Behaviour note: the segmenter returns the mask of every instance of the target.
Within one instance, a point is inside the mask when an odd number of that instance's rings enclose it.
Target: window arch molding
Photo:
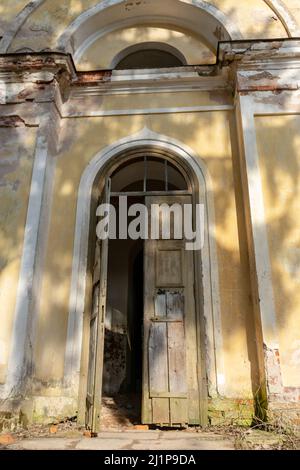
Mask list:
[[[0,52],[5,53],[12,49],[13,42],[16,36],[26,23],[30,16],[34,14],[36,10],[43,7],[49,0],[32,0],[17,14],[12,25],[3,35],[0,45]],[[84,23],[87,19],[91,19],[93,15],[98,13],[98,9],[102,11],[114,4],[122,3],[122,0],[109,0],[106,2],[102,2],[81,13],[69,26],[62,34],[56,45],[63,51],[67,51],[71,52],[68,47],[72,36],[76,33],[76,29]],[[289,37],[295,37],[300,36],[300,28],[288,7],[283,4],[281,0],[263,0],[276,15],[286,30]],[[232,40],[242,39],[242,36],[232,21],[230,21],[230,17],[225,15],[215,7],[207,2],[200,0],[185,0],[185,3],[193,3],[194,7],[199,7],[211,12],[215,15],[228,31]]]
[[[136,8],[128,10],[125,19],[123,8],[124,0],[108,0],[98,4],[79,15],[59,37],[57,43],[58,50],[73,53],[75,63],[80,59],[88,48],[100,37],[109,32],[126,27],[131,27],[137,24],[148,24],[157,25],[165,24],[182,28],[198,35],[200,30],[203,40],[216,52],[219,40],[233,40],[242,39],[241,33],[231,18],[212,5],[203,0],[154,0],[155,5],[147,2]],[[176,11],[176,15],[170,15],[171,11]],[[214,33],[219,30],[219,36]]]

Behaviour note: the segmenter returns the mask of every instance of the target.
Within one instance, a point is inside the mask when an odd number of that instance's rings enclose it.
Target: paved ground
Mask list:
[[[77,437],[71,438],[65,438],[53,437],[29,439],[22,440],[5,446],[6,449],[23,450],[130,450],[207,450],[234,450],[233,438],[225,438],[224,436],[212,433],[190,433],[171,431],[130,431],[124,432],[103,432],[96,438]]]

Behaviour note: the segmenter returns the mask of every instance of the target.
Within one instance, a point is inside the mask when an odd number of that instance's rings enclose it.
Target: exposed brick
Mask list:
[[[10,434],[2,434],[4,435],[0,435],[0,444],[3,445],[9,445],[14,443],[15,441],[14,437]]]
[[[135,425],[134,428],[135,430],[142,431],[147,431],[149,430],[149,426],[147,425]]]
[[[50,434],[56,434],[58,431],[58,427],[55,425],[54,425],[50,427],[49,430]]]
[[[111,70],[105,70],[107,71],[86,72],[78,72],[77,75],[77,79],[74,83],[74,85],[79,86],[84,86],[90,84],[96,85],[99,83],[107,82],[111,80],[112,72]]]

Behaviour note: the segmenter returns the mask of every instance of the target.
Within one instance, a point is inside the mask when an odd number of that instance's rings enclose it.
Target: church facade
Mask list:
[[[30,421],[44,421],[77,416],[78,421],[96,432],[101,426],[101,397],[134,394],[139,397],[139,422],[167,426],[242,423],[279,417],[300,424],[300,8],[298,0],[163,0],[67,0],[1,1],[0,11],[0,412],[21,415]],[[110,203],[119,215],[124,197],[131,204],[191,205],[195,230],[197,206],[203,207],[201,249],[187,250],[182,237],[134,240],[130,239],[99,240],[96,232],[99,202]]]

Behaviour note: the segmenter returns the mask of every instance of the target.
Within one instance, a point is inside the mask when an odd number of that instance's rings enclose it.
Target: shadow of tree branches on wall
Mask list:
[[[57,156],[51,212],[49,235],[45,255],[45,268],[39,306],[36,343],[35,348],[35,394],[56,393],[62,387],[67,333],[77,199],[81,175],[93,157],[102,149],[120,139],[138,132],[145,126],[154,131],[179,140],[193,149],[206,165],[211,177],[216,219],[215,241],[217,248],[220,282],[222,326],[228,396],[248,396],[256,392],[260,384],[258,371],[257,342],[251,294],[245,218],[234,112],[181,113],[177,114],[125,116],[69,119],[63,119],[60,140],[60,150]],[[300,170],[299,115],[287,117],[256,117],[257,136],[264,192],[272,271],[285,380],[292,385],[299,370],[299,339],[296,332],[299,328],[297,314],[300,305],[299,290],[299,224],[297,216],[299,212]],[[1,226],[0,231],[0,297],[12,297],[9,308],[1,304],[1,317],[8,325],[3,340],[9,350],[8,333],[13,320],[13,294],[18,280],[9,273],[21,255],[25,208],[20,216],[20,205],[26,205],[30,186],[24,175],[24,167],[30,173],[28,161],[33,159],[33,150],[29,158],[24,142],[31,130],[27,129],[8,138],[10,131],[4,130],[0,155]],[[41,48],[53,45],[58,34],[62,33],[66,25],[82,11],[97,2],[71,1],[44,3],[16,38],[16,48],[30,48],[37,39]],[[247,37],[270,37],[275,20],[267,16],[262,22],[254,26],[247,22]],[[172,95],[172,106],[182,106],[187,98]],[[232,17],[237,17],[236,8],[227,13]],[[2,376],[4,382],[6,367],[5,361]],[[283,109],[286,105],[283,97],[281,102]],[[25,45],[29,36],[31,45]],[[132,105],[137,106],[133,98]]]

